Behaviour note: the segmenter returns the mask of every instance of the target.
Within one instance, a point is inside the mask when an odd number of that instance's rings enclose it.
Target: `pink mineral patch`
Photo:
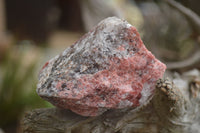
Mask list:
[[[154,57],[151,52],[146,49],[136,29],[125,21],[112,17],[104,20],[97,25],[97,27],[92,30],[73,45],[58,56],[51,60],[51,63],[43,68],[40,73],[37,93],[42,97],[58,107],[72,110],[74,112],[83,116],[97,116],[110,109],[136,108],[145,105],[150,100],[154,93],[155,85],[156,81],[163,76],[166,66]]]
[[[44,66],[43,65],[42,70],[46,67],[48,66],[49,62],[46,62]]]

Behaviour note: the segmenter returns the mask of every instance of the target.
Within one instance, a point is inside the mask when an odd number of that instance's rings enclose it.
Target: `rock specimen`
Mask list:
[[[72,110],[74,112],[83,116],[97,116],[109,109],[135,108],[146,104],[150,100],[154,93],[155,84],[158,79],[161,78],[166,68],[166,66],[154,57],[145,47],[136,29],[125,21],[114,17],[110,17],[100,22],[95,28],[85,35],[78,41],[59,55],[47,62],[43,67],[39,75],[39,82],[37,88],[38,95],[50,102],[54,105],[58,107]]]

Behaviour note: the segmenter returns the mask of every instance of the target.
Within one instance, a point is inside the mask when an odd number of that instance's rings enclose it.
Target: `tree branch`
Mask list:
[[[165,0],[169,5],[173,7],[179,11],[187,18],[191,25],[194,31],[198,33],[199,35],[200,33],[200,17],[194,12],[188,8],[187,8],[181,4],[173,0]]]

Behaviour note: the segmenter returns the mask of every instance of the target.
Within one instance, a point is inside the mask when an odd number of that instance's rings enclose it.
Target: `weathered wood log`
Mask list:
[[[154,133],[196,133],[200,133],[199,126],[200,128],[200,111],[199,113],[200,105],[200,79],[199,71],[192,72],[184,74],[184,76],[180,77],[175,74],[174,83],[168,79],[159,80],[156,86],[156,91],[154,96],[150,102],[146,105],[136,110],[132,109],[114,110],[110,110],[99,116],[95,117],[84,117],[76,114],[70,111],[56,108],[44,109],[37,109],[29,112],[25,115],[23,120],[22,127],[24,133],[90,133]]]

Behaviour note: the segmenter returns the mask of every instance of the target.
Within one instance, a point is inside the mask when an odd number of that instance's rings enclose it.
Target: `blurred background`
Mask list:
[[[20,121],[25,111],[36,108],[51,107],[53,106],[42,100],[36,93],[37,76],[40,70],[46,61],[58,54],[71,45],[100,21],[105,18],[111,16],[116,16],[125,19],[137,28],[147,48],[158,58],[167,64],[168,70],[182,72],[194,68],[200,68],[200,55],[199,51],[200,45],[200,0],[177,0],[174,4],[174,0],[0,0],[0,133],[14,133],[20,131]]]

